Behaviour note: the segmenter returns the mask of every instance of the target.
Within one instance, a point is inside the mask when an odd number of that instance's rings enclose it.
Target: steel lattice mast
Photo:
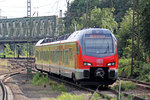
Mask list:
[[[31,17],[31,0],[27,0],[27,17]]]

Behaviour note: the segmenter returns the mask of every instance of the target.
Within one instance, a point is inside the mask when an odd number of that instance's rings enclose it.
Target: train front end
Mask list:
[[[83,83],[87,84],[88,83],[95,85],[96,84],[108,85],[112,84],[116,81],[117,77],[118,69],[118,42],[114,35],[108,30],[107,29],[93,28],[91,29],[86,29],[88,30],[81,31],[82,35],[80,39],[78,44],[80,53],[77,56],[77,65],[76,78],[79,79],[83,80]]]

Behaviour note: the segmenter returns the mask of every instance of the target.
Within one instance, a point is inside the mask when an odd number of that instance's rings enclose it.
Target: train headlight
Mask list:
[[[108,63],[107,66],[111,66],[111,63]]]
[[[112,63],[108,63],[107,66],[114,66],[115,64],[115,62],[110,62]]]
[[[92,66],[92,64],[87,62],[83,62],[84,66]]]

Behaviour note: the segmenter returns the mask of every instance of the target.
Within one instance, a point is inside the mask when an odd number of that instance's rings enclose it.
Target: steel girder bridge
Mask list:
[[[40,39],[48,37],[49,38],[53,38],[56,34],[57,36],[57,27],[56,29],[57,23],[57,16],[45,16],[43,17],[27,17],[21,18],[5,19],[0,19],[0,44],[11,43],[29,43],[27,42],[33,43],[37,42]]]

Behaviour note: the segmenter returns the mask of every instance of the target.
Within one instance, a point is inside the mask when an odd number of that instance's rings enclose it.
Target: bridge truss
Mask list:
[[[57,33],[57,27],[56,29],[57,23],[57,16],[46,16],[42,17],[29,17],[21,18],[5,19],[0,19],[0,44],[13,42],[14,43],[25,43],[29,41],[30,39],[30,42],[36,42],[40,39],[48,37],[49,38],[53,38]]]

